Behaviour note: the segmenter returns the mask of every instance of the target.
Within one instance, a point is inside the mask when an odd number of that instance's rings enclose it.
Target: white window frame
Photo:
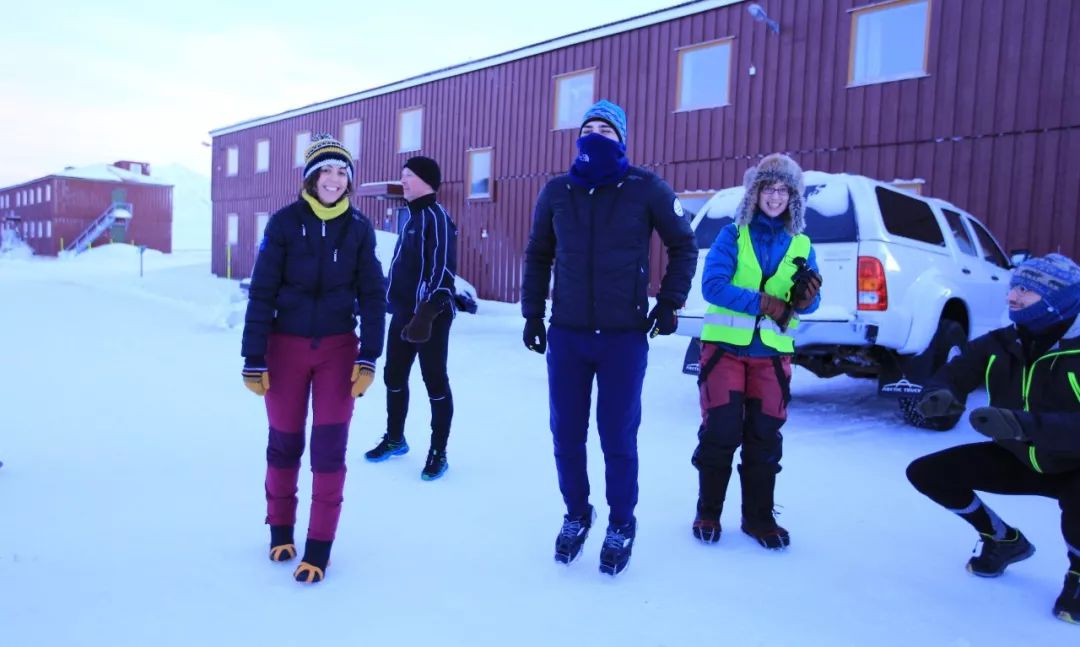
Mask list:
[[[311,144],[311,130],[306,130],[302,131],[297,131],[294,137],[294,168],[303,168],[305,164],[305,154],[306,150]]]
[[[237,213],[227,213],[227,245],[232,246],[236,246],[238,243],[239,217]]]
[[[265,229],[268,223],[270,214],[267,212],[255,212],[255,231],[254,242],[256,255],[258,254],[261,244],[263,238],[265,233]]]
[[[41,186],[37,186],[35,189],[35,204],[41,204],[43,201],[43,190]]]
[[[352,120],[343,123],[341,129],[341,141],[345,148],[349,153],[355,163],[359,161],[362,142],[362,120]],[[355,141],[350,141],[350,139],[355,139]]]
[[[583,117],[588,108],[595,103],[597,79],[597,68],[593,67],[560,74],[553,77],[554,91],[553,116],[553,130],[580,129]],[[591,81],[591,88],[588,100],[579,105],[566,105],[564,111],[562,103],[563,86],[565,82],[588,76]]]
[[[51,199],[51,185],[46,185],[45,188],[45,201],[50,203]]]
[[[238,146],[229,146],[226,150],[226,177],[233,177],[238,175],[239,161],[239,150]]]
[[[255,146],[255,174],[268,172],[270,167],[270,141],[267,137],[256,141]]]
[[[46,238],[51,239],[52,237],[52,222],[53,221],[50,220],[46,221]]]
[[[929,49],[932,14],[932,0],[885,0],[887,1],[848,10],[851,15],[848,80],[848,88],[925,77],[929,75]],[[923,35],[922,69],[890,74],[874,75],[867,71],[857,78],[857,59],[873,44],[877,44],[879,49],[902,43],[909,45],[913,42],[910,34],[899,34],[887,19],[876,25],[886,27],[883,32],[889,32],[892,37],[884,44],[880,38],[875,38],[878,34],[867,36],[863,43],[859,41],[860,20],[872,15],[881,14],[910,5],[925,3],[925,21]],[[864,33],[876,26],[867,23],[863,25]]]
[[[422,149],[423,136],[423,116],[424,110],[422,106],[416,106],[399,110],[397,114],[397,151],[400,153],[418,151]],[[410,137],[406,139],[406,130],[405,129],[407,125],[411,127],[415,125],[415,135],[410,131]],[[412,122],[415,114],[415,124]],[[407,118],[411,123],[406,123]]]
[[[733,71],[734,36],[698,43],[676,49],[677,57],[677,78],[675,103],[676,111],[690,111],[723,107],[731,104],[731,95]],[[684,65],[686,58],[711,50],[720,50],[726,58],[725,78],[723,84],[723,96],[720,101],[715,103],[706,101],[691,101],[687,95],[693,92],[689,77],[684,74]]]
[[[494,192],[494,185],[493,170],[494,164],[493,147],[484,147],[486,148],[471,149],[467,151],[467,183],[466,187],[467,195],[467,199],[492,199]],[[487,193],[473,193],[474,173],[474,161],[485,155],[487,158]]]

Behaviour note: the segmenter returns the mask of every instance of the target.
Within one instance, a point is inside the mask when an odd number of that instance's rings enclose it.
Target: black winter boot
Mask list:
[[[774,493],[777,467],[772,465],[756,465],[750,466],[740,465],[739,470],[742,486],[742,495],[743,499],[741,528],[744,533],[752,537],[765,548],[776,550],[790,546],[790,536],[787,530],[776,523],[774,509]]]
[[[721,532],[720,519],[728,485],[732,471],[731,467],[718,468],[698,464],[699,476],[699,494],[696,517],[692,525],[692,532],[695,538],[705,543],[714,543],[719,540]]]
[[[1075,624],[1080,624],[1080,571],[1072,570],[1066,574],[1062,592],[1056,600],[1053,609],[1053,613],[1058,619]]]
[[[565,564],[571,564],[580,554],[581,550],[596,517],[595,509],[590,504],[589,511],[584,515],[579,517],[564,514],[564,521],[555,542],[555,561]]]
[[[298,582],[310,584],[321,582],[325,577],[325,572],[328,565],[332,542],[307,538],[304,556],[300,564],[294,572],[294,579]]]
[[[1035,553],[1035,548],[1017,528],[1007,528],[1005,539],[996,540],[990,535],[980,533],[980,544],[975,545],[977,550],[981,544],[980,554],[971,558],[967,564],[967,571],[981,577],[996,577],[1002,575],[1008,565],[1031,557]]]
[[[279,526],[270,526],[271,536],[269,557],[271,561],[280,562],[289,561],[297,555],[297,550],[294,542],[293,535],[294,527],[291,525],[281,525]]]

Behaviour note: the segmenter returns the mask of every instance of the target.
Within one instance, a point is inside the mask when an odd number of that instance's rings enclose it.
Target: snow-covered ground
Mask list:
[[[661,337],[652,342],[640,434],[641,482],[638,538],[630,568],[614,580],[597,572],[602,521],[578,562],[564,568],[551,559],[562,512],[551,454],[544,359],[522,348],[517,305],[483,302],[478,315],[459,315],[452,333],[449,368],[457,405],[445,478],[421,482],[428,418],[418,369],[413,371],[414,407],[406,429],[414,451],[384,464],[367,464],[361,456],[385,430],[384,388],[377,382],[355,408],[343,515],[326,582],[308,588],[291,581],[292,566],[268,562],[262,479],[267,425],[262,402],[240,386],[239,328],[227,325],[239,293],[236,283],[210,277],[208,253],[147,255],[140,279],[137,253],[128,246],[106,246],[69,260],[45,260],[9,253],[0,261],[0,645],[20,646],[373,644],[378,645],[964,645],[1077,645],[1080,632],[1049,614],[1067,566],[1055,502],[1031,497],[985,497],[1006,519],[1022,528],[1040,550],[997,580],[980,580],[963,570],[976,536],[968,526],[917,494],[904,479],[905,464],[921,454],[980,438],[965,424],[944,435],[904,427],[890,402],[877,399],[872,381],[821,380],[797,369],[777,498],[793,547],[782,553],[767,552],[738,531],[738,482],[733,481],[720,544],[703,546],[691,537],[697,478],[690,461],[699,416],[693,380],[679,372],[686,339]],[[595,504],[605,516],[602,455],[593,432],[589,446]],[[301,484],[301,537],[311,479],[305,471]]]

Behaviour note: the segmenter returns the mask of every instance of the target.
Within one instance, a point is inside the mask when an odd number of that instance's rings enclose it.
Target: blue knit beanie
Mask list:
[[[604,121],[613,127],[622,143],[626,145],[627,127],[626,116],[624,110],[619,106],[607,100],[602,99],[591,106],[585,113],[582,123],[582,127],[589,121],[597,119]]]
[[[1037,331],[1076,316],[1080,313],[1080,266],[1067,257],[1056,253],[1029,259],[1017,266],[1010,282],[1010,287],[1022,287],[1041,296],[1041,301],[1021,310],[1010,312],[1010,317],[1015,323],[1027,326]]]

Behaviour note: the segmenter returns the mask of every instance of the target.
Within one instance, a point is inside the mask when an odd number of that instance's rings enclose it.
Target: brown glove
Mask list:
[[[759,308],[761,313],[771,318],[784,330],[790,322],[794,312],[792,306],[785,301],[762,292],[760,296]]]
[[[818,295],[822,282],[821,275],[811,270],[810,273],[806,279],[796,284],[792,291],[792,306],[797,310],[801,310],[810,306]]]
[[[433,322],[440,313],[442,308],[438,305],[430,302],[424,302],[419,304],[412,318],[403,328],[400,335],[402,340],[413,343],[420,344],[427,342],[431,336]]]

